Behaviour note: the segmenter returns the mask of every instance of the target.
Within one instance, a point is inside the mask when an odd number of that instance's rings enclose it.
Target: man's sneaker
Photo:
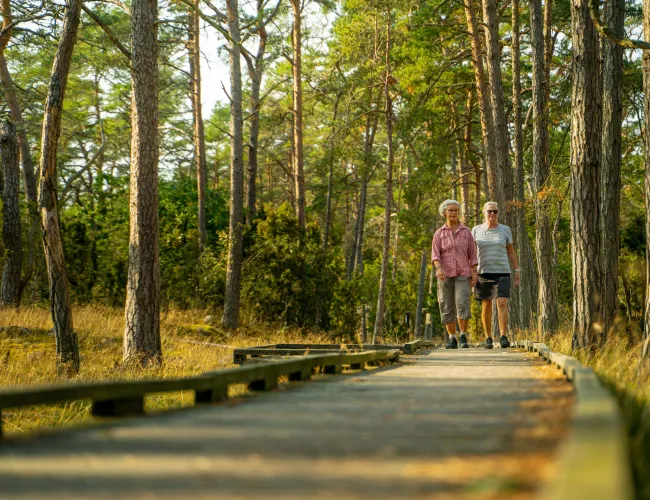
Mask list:
[[[460,348],[469,348],[469,343],[468,345],[467,337],[465,334],[461,334],[460,337]]]
[[[500,339],[500,344],[501,348],[508,348],[510,347],[510,343],[507,337],[505,336],[501,336]]]
[[[458,340],[457,342],[456,338],[451,338],[449,342],[446,345],[446,349],[458,349]]]
[[[493,349],[493,341],[492,337],[488,337],[484,345],[485,349]]]

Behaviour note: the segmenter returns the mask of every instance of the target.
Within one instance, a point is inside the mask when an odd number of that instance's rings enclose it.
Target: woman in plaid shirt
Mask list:
[[[477,280],[477,268],[478,262],[476,244],[469,228],[459,221],[460,204],[455,200],[447,200],[440,205],[439,210],[440,215],[446,219],[446,223],[435,232],[432,243],[432,262],[436,270],[438,299],[442,321],[446,328],[450,338],[447,349],[458,349],[459,342],[456,337],[455,324],[457,317],[460,328],[460,348],[468,348],[467,331],[468,324],[471,317],[470,306],[470,287],[474,286]]]

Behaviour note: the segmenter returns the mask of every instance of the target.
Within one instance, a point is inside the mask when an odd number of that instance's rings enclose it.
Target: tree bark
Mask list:
[[[11,31],[9,27],[13,21],[10,0],[1,0],[1,7],[3,19],[2,29],[6,32],[0,39],[0,76],[6,101],[11,113],[11,118],[16,129],[18,145],[20,153],[28,212],[31,223],[27,238],[27,261],[23,274],[20,290],[21,295],[24,288],[32,276],[35,262],[36,244],[36,236],[40,227],[40,219],[37,200],[37,185],[33,161],[27,136],[25,124],[13,81],[4,55],[4,51],[11,38]]]
[[[460,140],[458,144],[458,148],[460,160],[461,188],[462,219],[465,224],[469,224],[470,212],[470,181],[469,179],[471,172],[469,159],[472,136],[472,120],[474,104],[473,98],[474,94],[472,89],[468,89],[467,106],[465,119],[467,123],[464,131],[464,135],[461,134]]]
[[[303,123],[302,86],[302,25],[301,21],[302,11],[302,0],[291,0],[293,12],[292,40],[293,48],[293,62],[292,66],[293,72],[293,134],[294,138],[293,147],[293,159],[295,183],[296,201],[296,211],[301,229],[306,226],[305,203],[305,187],[303,149]]]
[[[2,234],[5,253],[5,260],[2,275],[2,282],[0,296],[0,305],[19,307],[20,302],[22,251],[21,225],[19,199],[20,180],[19,151],[15,128],[9,121],[4,121],[0,126],[0,163],[2,178],[3,223]]]
[[[644,340],[642,356],[649,364],[650,356],[650,51],[643,51],[643,58],[644,111],[644,126],[645,130],[644,139],[644,155],[645,165],[644,188],[646,223],[645,222],[646,238],[646,281],[645,296],[644,319]],[[644,40],[650,43],[650,0],[643,0],[643,22]]]
[[[512,7],[512,41],[513,107],[513,117],[514,139],[513,149],[514,157],[514,184],[515,210],[514,215],[516,223],[518,236],[516,244],[517,251],[520,261],[521,283],[516,295],[518,300],[518,324],[523,329],[530,328],[533,311],[531,288],[535,288],[537,277],[534,271],[529,238],[526,225],[525,210],[525,197],[524,192],[525,176],[524,169],[522,104],[521,97],[521,56],[520,45],[519,0],[513,0]]]
[[[419,282],[417,300],[417,306],[415,320],[415,338],[419,339],[423,338],[423,313],[425,294],[426,279],[429,256],[429,251],[425,248],[422,253],[420,267]]]
[[[556,279],[556,272],[553,263],[552,230],[550,217],[551,209],[550,199],[547,190],[550,174],[548,126],[547,73],[545,66],[545,49],[541,0],[530,0],[529,5],[531,30],[532,56],[533,158],[533,173],[535,194],[536,232],[536,241],[535,245],[538,276],[538,316],[537,329],[539,338],[544,339],[558,328]]]
[[[485,26],[487,75],[488,79],[490,101],[493,117],[493,137],[496,156],[496,162],[493,166],[488,163],[487,177],[491,200],[497,202],[505,216],[505,222],[516,232],[516,228],[512,223],[512,217],[507,203],[512,199],[512,181],[511,166],[508,148],[508,136],[507,123],[505,115],[505,103],[500,62],[501,62],[499,39],[499,26],[496,0],[483,0],[483,18]]]
[[[476,84],[477,96],[479,107],[482,130],[482,140],[486,170],[493,173],[497,167],[497,162],[494,138],[494,123],[491,104],[489,95],[488,84],[483,63],[483,51],[481,37],[478,27],[478,22],[476,14],[476,7],[473,0],[464,0],[464,7],[471,44],[472,60]],[[487,193],[489,197],[496,200],[491,193]]]
[[[157,0],[133,0],[131,13],[132,45],[132,90],[130,200],[130,231],[129,262],[125,314],[125,326],[123,355],[125,363],[138,363],[143,366],[162,363],[162,354],[160,334],[159,220],[158,211],[158,91]]]
[[[591,20],[586,0],[572,0],[572,76],[571,169],[571,249],[573,268],[573,347],[588,347],[596,345],[601,340],[602,324],[600,238],[599,181],[601,145],[601,121],[602,113],[599,71],[599,43],[598,34]]]
[[[241,38],[240,33],[238,0],[227,0],[227,9],[228,31],[230,36],[229,47],[230,77],[231,88],[230,143],[231,150],[230,157],[230,211],[228,253],[225,302],[222,324],[225,328],[234,329],[238,328],[241,290],[241,271],[243,256],[242,222],[244,195],[243,132],[241,68],[240,59],[241,52],[240,48]]]
[[[355,254],[353,270],[363,274],[363,259],[362,261],[365,221],[365,216],[367,204],[367,198],[368,186],[373,173],[372,157],[372,153],[378,121],[379,113],[369,113],[366,118],[365,132],[364,137],[364,167],[362,175],[362,184],[360,189],[359,204],[355,230],[356,234],[355,239],[356,245],[354,249]],[[372,102],[372,93],[370,96],[370,102]]]
[[[207,167],[204,126],[202,111],[201,64],[200,41],[200,14],[197,1],[196,8],[188,9],[191,20],[188,43],[191,97],[193,120],[193,132],[194,162],[197,180],[198,206],[198,213],[199,251],[203,252],[205,248],[207,239],[205,198],[207,185]]]
[[[602,41],[603,59],[603,119],[601,189],[601,226],[602,242],[601,255],[602,265],[603,325],[605,335],[607,335],[617,315],[618,305],[618,266],[620,241],[619,232],[620,213],[621,165],[622,89],[623,67],[623,48],[603,37]],[[620,37],[624,37],[625,0],[606,0],[604,4],[605,24]]]
[[[264,66],[264,58],[266,51],[268,36],[263,18],[263,0],[257,0],[257,35],[259,40],[257,53],[254,58],[247,52],[243,52],[247,63],[251,88],[250,94],[249,143],[249,154],[248,154],[246,203],[247,207],[246,218],[247,225],[251,225],[257,214],[257,187],[256,183],[258,166],[259,123],[261,102],[260,95]]]
[[[77,335],[74,331],[67,276],[58,214],[57,197],[57,148],[61,127],[61,118],[70,65],[79,25],[82,0],[70,0],[65,11],[61,36],[52,68],[45,107],[41,143],[40,168],[41,175],[38,196],[38,204],[42,219],[44,250],[48,276],[52,318],[56,342],[57,370],[68,374],[77,373],[79,369],[79,355]]]
[[[328,184],[326,204],[325,222],[323,242],[323,248],[327,251],[331,221],[331,205],[333,186],[333,172],[335,159],[334,150],[335,139],[337,127],[338,109],[341,94],[337,94],[334,105],[331,136],[329,147],[329,156],[328,160],[329,164],[328,180]],[[352,260],[355,256],[354,247],[353,246]]]
[[[373,334],[373,344],[384,338],[384,320],[386,293],[388,279],[388,275],[390,244],[390,233],[392,202],[392,174],[394,159],[393,142],[392,137],[393,133],[392,112],[392,99],[390,93],[390,83],[392,79],[390,62],[391,42],[391,16],[390,7],[387,10],[387,22],[385,72],[384,92],[385,102],[385,118],[388,150],[384,222],[383,245],[378,299],[376,317]]]

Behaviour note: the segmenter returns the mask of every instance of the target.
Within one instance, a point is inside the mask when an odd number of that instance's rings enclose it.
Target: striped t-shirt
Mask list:
[[[499,224],[494,228],[488,228],[488,224],[485,223],[472,228],[472,234],[477,245],[478,253],[478,273],[496,273],[509,274],[511,271],[508,257],[506,249],[506,245],[514,243],[510,227],[505,225]]]

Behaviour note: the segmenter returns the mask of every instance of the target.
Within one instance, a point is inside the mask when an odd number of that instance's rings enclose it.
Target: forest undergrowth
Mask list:
[[[221,329],[216,317],[206,310],[168,310],[161,313],[161,336],[164,361],[162,365],[145,368],[129,368],[122,365],[122,343],[124,324],[123,309],[94,305],[74,307],[75,329],[78,333],[81,362],[81,371],[70,379],[57,375],[54,340],[50,312],[46,307],[24,307],[19,310],[4,309],[0,317],[0,389],[69,382],[170,378],[194,375],[213,370],[232,366],[232,348],[274,343],[293,343],[302,342],[325,343],[330,338],[326,335],[257,322],[242,315],[242,325],[232,334]],[[2,410],[3,430],[7,435],[23,433],[39,429],[81,424],[91,421],[90,401],[77,401],[69,403]],[[161,411],[193,405],[193,390],[146,396],[145,407],[148,412]],[[244,386],[233,386],[230,391],[231,396],[244,392]]]

